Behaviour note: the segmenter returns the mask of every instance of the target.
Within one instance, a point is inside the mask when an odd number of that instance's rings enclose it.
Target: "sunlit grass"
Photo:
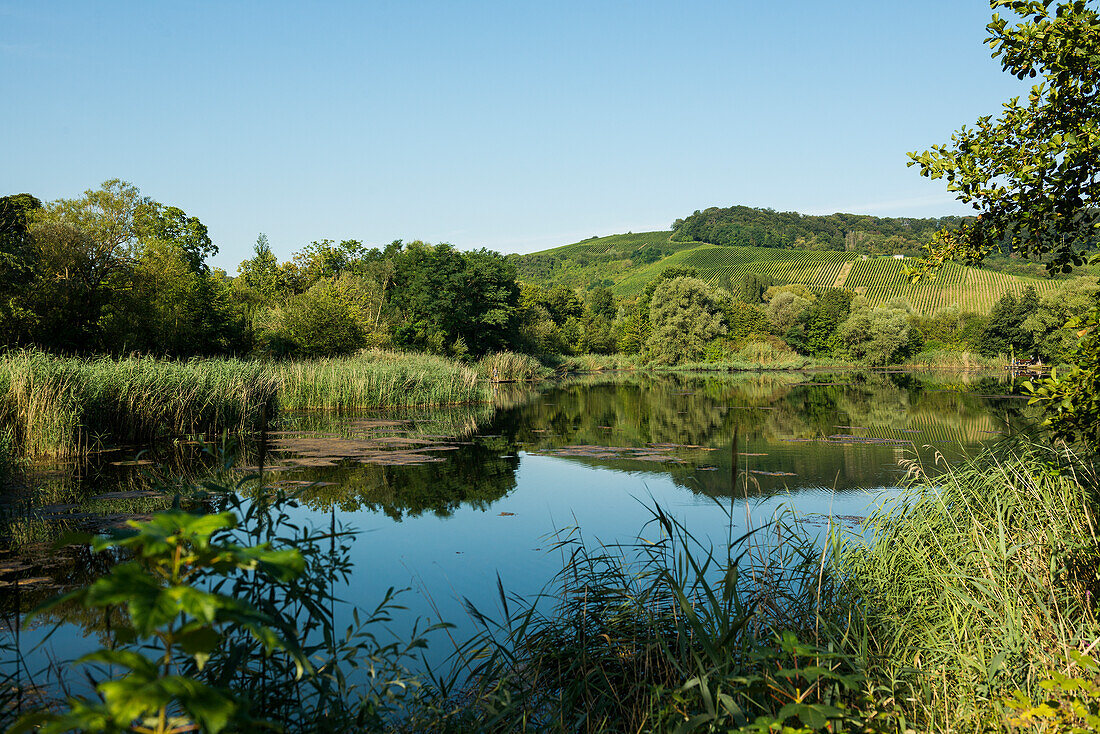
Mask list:
[[[143,357],[82,359],[54,357],[38,351],[21,351],[0,356],[0,421],[13,431],[15,444],[26,455],[47,458],[85,453],[102,443],[146,443],[159,437],[218,432],[241,432],[260,428],[273,412],[277,383],[269,365],[233,359],[193,360],[182,362]]]
[[[507,351],[488,354],[477,362],[476,368],[479,375],[494,382],[528,381],[537,379],[550,373],[538,360],[529,355]]]
[[[488,401],[490,393],[487,386],[474,370],[454,360],[433,355],[380,351],[369,351],[355,357],[281,363],[275,368],[279,385],[278,397],[280,408],[287,410],[330,410],[340,412],[356,412],[374,408],[389,407],[449,405]]]
[[[162,437],[245,433],[258,430],[276,418],[279,410],[324,410],[354,412],[378,408],[446,405],[488,402],[491,396],[488,386],[474,370],[454,360],[432,355],[374,351],[348,358],[278,363],[223,358],[176,361],[144,357],[63,358],[30,349],[0,356],[0,425],[9,430],[16,452],[29,457],[60,457],[82,455],[107,445],[147,444]]]
[[[941,726],[990,720],[1000,699],[1015,687],[1030,691],[1047,672],[1063,668],[1071,651],[1100,634],[1096,616],[1097,566],[1100,559],[1095,522],[1096,476],[1092,466],[1066,450],[1022,443],[993,451],[937,473],[934,480],[919,477],[910,494],[871,517],[867,525],[868,541],[854,543],[841,555],[835,572],[848,583],[864,614],[862,635],[873,674],[884,679],[909,678],[926,695],[917,701],[915,713]]]

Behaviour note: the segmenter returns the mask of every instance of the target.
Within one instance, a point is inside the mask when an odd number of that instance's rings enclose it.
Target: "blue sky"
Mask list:
[[[356,238],[372,244],[412,238],[513,252],[538,250],[596,235],[664,228],[698,208],[743,204],[806,212],[922,216],[967,212],[937,183],[906,168],[906,151],[926,149],[1026,88],[1000,70],[984,43],[989,4],[973,0],[926,0],[922,2],[415,2],[0,2],[0,193],[30,192],[44,199],[75,196],[109,178],[128,179],[158,201],[177,205],[206,222],[221,253],[214,262],[233,273],[262,230],[282,258],[315,238]]]

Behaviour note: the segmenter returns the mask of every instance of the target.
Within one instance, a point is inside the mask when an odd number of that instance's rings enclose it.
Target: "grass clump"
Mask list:
[[[429,406],[484,402],[490,397],[488,388],[475,371],[457,361],[434,355],[371,350],[354,357],[283,363],[277,365],[280,407],[287,410],[330,410],[338,412],[353,412],[382,407]]]
[[[486,378],[493,382],[533,381],[545,376],[549,371],[534,357],[509,351],[504,351],[489,354],[481,358],[476,365],[477,372],[482,378]]]
[[[559,372],[599,372],[613,370],[635,370],[639,366],[637,356],[622,354],[582,354],[559,358],[554,365]]]
[[[166,435],[184,435],[227,431],[236,432],[259,429],[273,412],[276,389],[275,377],[267,364],[230,359],[198,359],[180,362],[145,357],[80,359],[55,357],[38,351],[21,351],[0,356],[0,422],[12,432],[12,442],[24,456],[61,457],[82,454],[105,442],[124,443],[147,442]]]
[[[950,349],[926,349],[910,357],[904,364],[908,367],[926,369],[945,369],[963,371],[977,370],[982,371],[991,371],[1004,369],[1008,361],[1002,357],[985,357],[969,351],[962,351]]]
[[[938,474],[934,480],[919,474],[916,485],[901,501],[871,517],[866,528],[870,540],[854,544],[841,557],[836,569],[859,601],[870,673],[883,680],[908,678],[923,695],[915,699],[911,715],[932,727],[985,726],[996,723],[1000,702],[1015,689],[1034,694],[1041,679],[1066,666],[1072,655],[1100,635],[1095,605],[1100,557],[1096,536],[1095,491],[1098,485],[1094,467],[1070,452],[1027,442],[990,452]]]

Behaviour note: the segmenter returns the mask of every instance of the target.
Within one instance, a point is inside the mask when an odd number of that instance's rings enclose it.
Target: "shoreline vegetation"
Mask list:
[[[346,413],[377,409],[489,402],[491,391],[474,370],[454,360],[433,355],[370,351],[356,357],[319,359],[306,362],[278,362],[215,358],[180,361],[149,357],[97,358],[56,357],[34,349],[0,355],[0,426],[10,432],[13,445],[27,457],[65,457],[89,453],[107,445],[147,444],[159,438],[259,431],[277,417],[279,411],[325,410]]]
[[[653,527],[639,535],[662,540],[615,546],[593,545],[571,535],[560,542],[570,561],[538,602],[514,600],[503,620],[482,616],[483,633],[459,655],[473,672],[472,705],[457,709],[457,722],[491,721],[490,731],[919,731],[984,731],[1085,721],[1100,705],[1098,690],[1073,682],[1094,672],[1094,641],[1100,634],[1094,603],[1098,553],[1093,466],[1069,450],[1022,442],[1000,445],[932,479],[914,464],[908,491],[853,530],[831,522],[825,537],[814,537],[794,515],[784,515],[719,551],[655,507]]]
[[[253,491],[248,502],[229,488],[205,490],[220,514],[165,512],[124,540],[135,560],[115,566],[98,582],[65,598],[89,616],[102,589],[141,588],[124,596],[131,613],[111,626],[121,636],[96,658],[122,664],[97,679],[114,687],[159,685],[159,667],[142,663],[141,640],[173,640],[178,625],[212,626],[224,644],[200,650],[206,666],[191,666],[192,649],[168,649],[176,681],[205,696],[145,700],[141,712],[111,697],[46,702],[38,681],[9,681],[3,691],[14,702],[39,701],[22,725],[52,722],[56,730],[83,729],[89,715],[120,723],[164,711],[202,722],[205,702],[215,698],[228,731],[249,730],[259,718],[294,731],[723,731],[740,732],[1083,731],[1100,710],[1095,643],[1100,631],[1093,600],[1099,591],[1095,466],[1075,452],[1018,439],[1000,444],[934,477],[912,464],[906,492],[855,528],[833,518],[823,531],[788,511],[716,547],[656,507],[635,543],[604,545],[585,540],[580,529],[562,532],[553,550],[565,559],[558,575],[537,596],[519,597],[500,587],[500,611],[469,610],[481,632],[457,641],[440,628],[413,631],[412,639],[387,642],[380,628],[400,613],[400,599],[389,595],[344,638],[331,611],[330,574],[349,574],[350,532],[333,527],[339,545],[329,549],[329,534],[288,525],[281,503],[294,500],[274,489]],[[202,621],[168,603],[222,578],[234,595],[207,599],[234,612]],[[411,672],[424,645],[454,646],[450,662],[423,675]],[[160,616],[132,637],[128,624],[142,604],[163,596]],[[157,569],[182,556],[197,565],[181,579],[156,577]],[[240,564],[201,565],[223,552]],[[733,526],[734,506],[715,502]],[[351,681],[363,670],[376,671],[362,685]],[[252,572],[250,558],[271,559]],[[121,543],[96,540],[100,552]]]
[[[765,362],[727,361],[654,366],[622,355],[586,355],[541,361],[531,356],[509,352],[492,353],[473,364],[432,354],[369,350],[355,356],[301,361],[264,361],[221,358],[174,360],[149,357],[95,358],[59,357],[33,349],[0,355],[0,427],[11,450],[27,458],[61,458],[83,455],[111,446],[149,443],[162,438],[255,432],[265,428],[284,411],[325,411],[351,413],[387,408],[429,407],[492,403],[499,383],[534,383],[574,373],[614,371],[689,372],[785,371],[869,368],[848,362],[821,360],[793,355],[789,361]],[[1005,363],[952,352],[934,352],[927,358],[894,369],[996,370]]]

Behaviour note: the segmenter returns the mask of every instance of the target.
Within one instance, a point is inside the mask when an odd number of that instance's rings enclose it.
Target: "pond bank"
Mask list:
[[[288,411],[316,410],[348,414],[378,409],[496,403],[499,399],[501,382],[536,383],[575,374],[621,371],[642,374],[818,372],[868,370],[856,365],[802,359],[790,364],[704,363],[675,366],[641,366],[619,355],[573,357],[542,366],[530,356],[509,353],[493,354],[472,367],[453,359],[428,354],[370,351],[352,357],[296,362],[269,362],[221,358],[175,361],[146,357],[62,358],[34,350],[0,355],[0,445],[16,456],[29,458],[74,457],[118,445],[146,445],[158,439],[242,434],[260,430]],[[990,363],[964,359],[958,364],[942,358],[935,365],[936,370],[984,370]],[[913,370],[927,367],[907,365],[883,370]]]

